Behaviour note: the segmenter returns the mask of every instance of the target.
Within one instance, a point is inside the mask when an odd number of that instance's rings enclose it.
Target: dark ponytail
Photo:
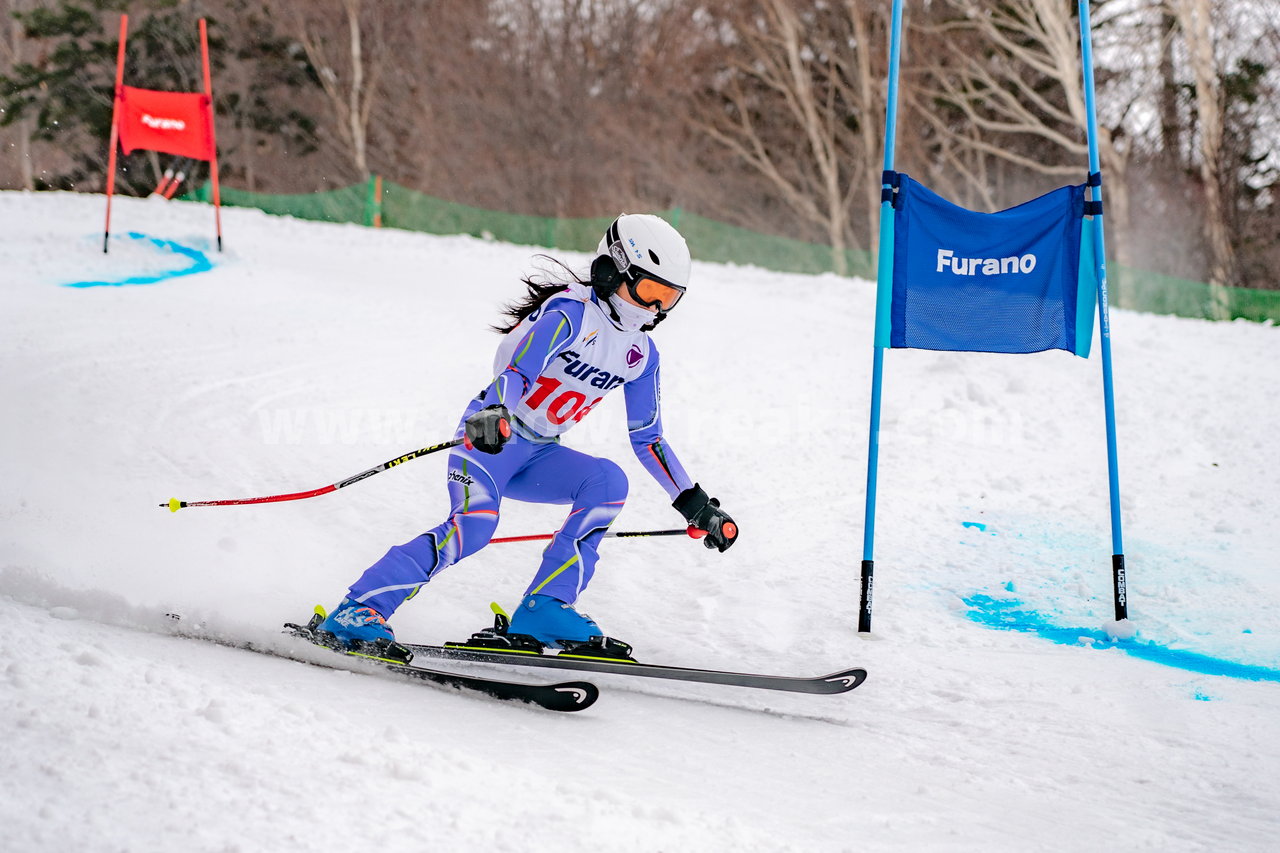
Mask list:
[[[563,275],[557,273],[554,278],[551,270],[543,269],[541,275],[532,275],[522,278],[527,293],[521,298],[509,303],[504,307],[503,316],[510,319],[505,323],[492,325],[491,329],[503,334],[511,332],[527,317],[536,311],[549,299],[555,295],[566,290],[570,283],[586,284],[590,281],[582,278],[565,264],[547,255],[536,256],[557,266],[563,271]],[[563,280],[566,275],[569,280]]]

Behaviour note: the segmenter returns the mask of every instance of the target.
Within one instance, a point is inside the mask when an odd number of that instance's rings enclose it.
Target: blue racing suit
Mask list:
[[[618,464],[562,446],[558,437],[578,422],[614,388],[623,387],[631,445],[640,461],[673,498],[694,484],[662,437],[658,351],[646,333],[620,331],[589,286],[572,285],[549,299],[505,337],[495,359],[495,379],[469,404],[457,428],[461,438],[466,418],[486,405],[503,404],[512,414],[513,435],[496,455],[458,446],[449,458],[447,481],[452,511],[442,523],[403,545],[394,546],[350,587],[349,597],[388,617],[440,571],[483,548],[496,532],[502,498],[572,506],[565,521],[553,537],[525,594],[540,593],[573,604],[594,574],[600,540],[625,503],[629,481]]]

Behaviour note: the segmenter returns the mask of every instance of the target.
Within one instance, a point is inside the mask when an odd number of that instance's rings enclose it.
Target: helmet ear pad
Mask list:
[[[597,256],[591,266],[591,284],[600,298],[606,300],[617,292],[623,281],[623,276],[619,271],[616,263],[612,257],[606,254]]]

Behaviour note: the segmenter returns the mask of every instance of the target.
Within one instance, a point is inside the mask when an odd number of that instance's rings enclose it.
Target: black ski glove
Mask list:
[[[474,413],[465,420],[464,445],[469,449],[474,449],[487,454],[496,454],[509,439],[512,433],[510,421],[511,416],[505,405],[495,404]]]
[[[724,511],[719,508],[719,501],[714,498],[709,498],[706,492],[696,483],[694,486],[681,492],[673,503],[673,507],[682,514],[692,527],[706,532],[704,543],[707,548],[716,548],[721,552],[727,550],[736,540],[738,532],[737,527],[732,518]]]

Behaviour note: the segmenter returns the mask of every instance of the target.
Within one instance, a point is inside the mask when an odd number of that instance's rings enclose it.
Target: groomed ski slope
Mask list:
[[[696,263],[690,296],[660,329],[667,435],[688,469],[740,522],[741,543],[723,556],[684,539],[611,541],[581,607],[648,661],[810,675],[860,663],[871,677],[851,695],[811,697],[593,676],[603,695],[592,710],[565,716],[366,675],[320,669],[172,636],[175,624],[271,643],[279,624],[336,604],[350,580],[388,548],[437,523],[446,510],[442,457],[423,458],[326,497],[288,504],[166,511],[158,503],[274,494],[318,487],[449,436],[464,402],[487,381],[495,336],[485,330],[540,250],[476,240],[300,222],[244,210],[224,210],[225,253],[211,251],[212,213],[206,206],[118,199],[111,255],[101,254],[101,196],[0,193],[0,817],[6,850],[253,851],[320,849],[555,851],[1273,850],[1280,823],[1280,537],[1279,330],[1113,312],[1121,472],[1135,642],[1168,654],[1160,663],[1098,641],[1111,614],[1107,488],[1099,362],[1053,353],[1025,357],[897,351],[886,355],[874,636],[855,635],[874,295],[869,283]],[[538,544],[496,545],[437,579],[394,618],[401,637],[427,642],[461,638],[487,622],[491,600],[514,605],[539,558]],[[619,394],[571,432],[570,445],[620,461],[631,477],[631,497],[615,529],[675,526],[680,520],[629,452]],[[499,535],[552,531],[564,510],[507,502]],[[1025,631],[989,627],[1008,613]]]

